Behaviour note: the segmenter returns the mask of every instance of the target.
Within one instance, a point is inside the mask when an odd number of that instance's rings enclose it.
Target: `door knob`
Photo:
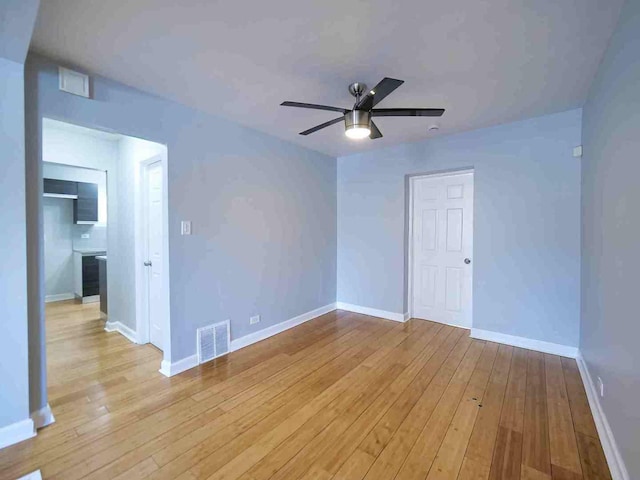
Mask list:
[[[144,266],[148,266],[147,267],[152,265],[152,262],[150,261],[145,261],[144,264]]]
[[[471,262],[472,261],[468,258],[465,258],[464,261],[465,264],[470,264]]]

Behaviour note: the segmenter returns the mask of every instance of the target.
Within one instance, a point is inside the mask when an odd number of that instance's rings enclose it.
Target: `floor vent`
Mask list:
[[[229,353],[230,335],[230,329],[229,320],[225,321],[197,329],[197,345],[198,363],[200,364]]]

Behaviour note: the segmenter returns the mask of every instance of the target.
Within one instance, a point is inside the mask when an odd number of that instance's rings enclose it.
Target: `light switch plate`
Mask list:
[[[191,235],[191,221],[182,221],[181,224],[181,235]]]

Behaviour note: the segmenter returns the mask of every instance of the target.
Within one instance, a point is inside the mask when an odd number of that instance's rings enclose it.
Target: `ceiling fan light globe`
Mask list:
[[[352,139],[361,139],[365,138],[369,136],[371,132],[369,128],[357,126],[350,127],[345,130],[345,135]]]

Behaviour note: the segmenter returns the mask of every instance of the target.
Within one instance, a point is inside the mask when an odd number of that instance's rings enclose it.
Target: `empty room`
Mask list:
[[[0,216],[2,220],[0,282],[0,480],[36,479],[325,480],[632,480],[640,478],[640,330],[636,308],[640,216],[631,210],[640,204],[640,0],[333,1],[0,0]]]

